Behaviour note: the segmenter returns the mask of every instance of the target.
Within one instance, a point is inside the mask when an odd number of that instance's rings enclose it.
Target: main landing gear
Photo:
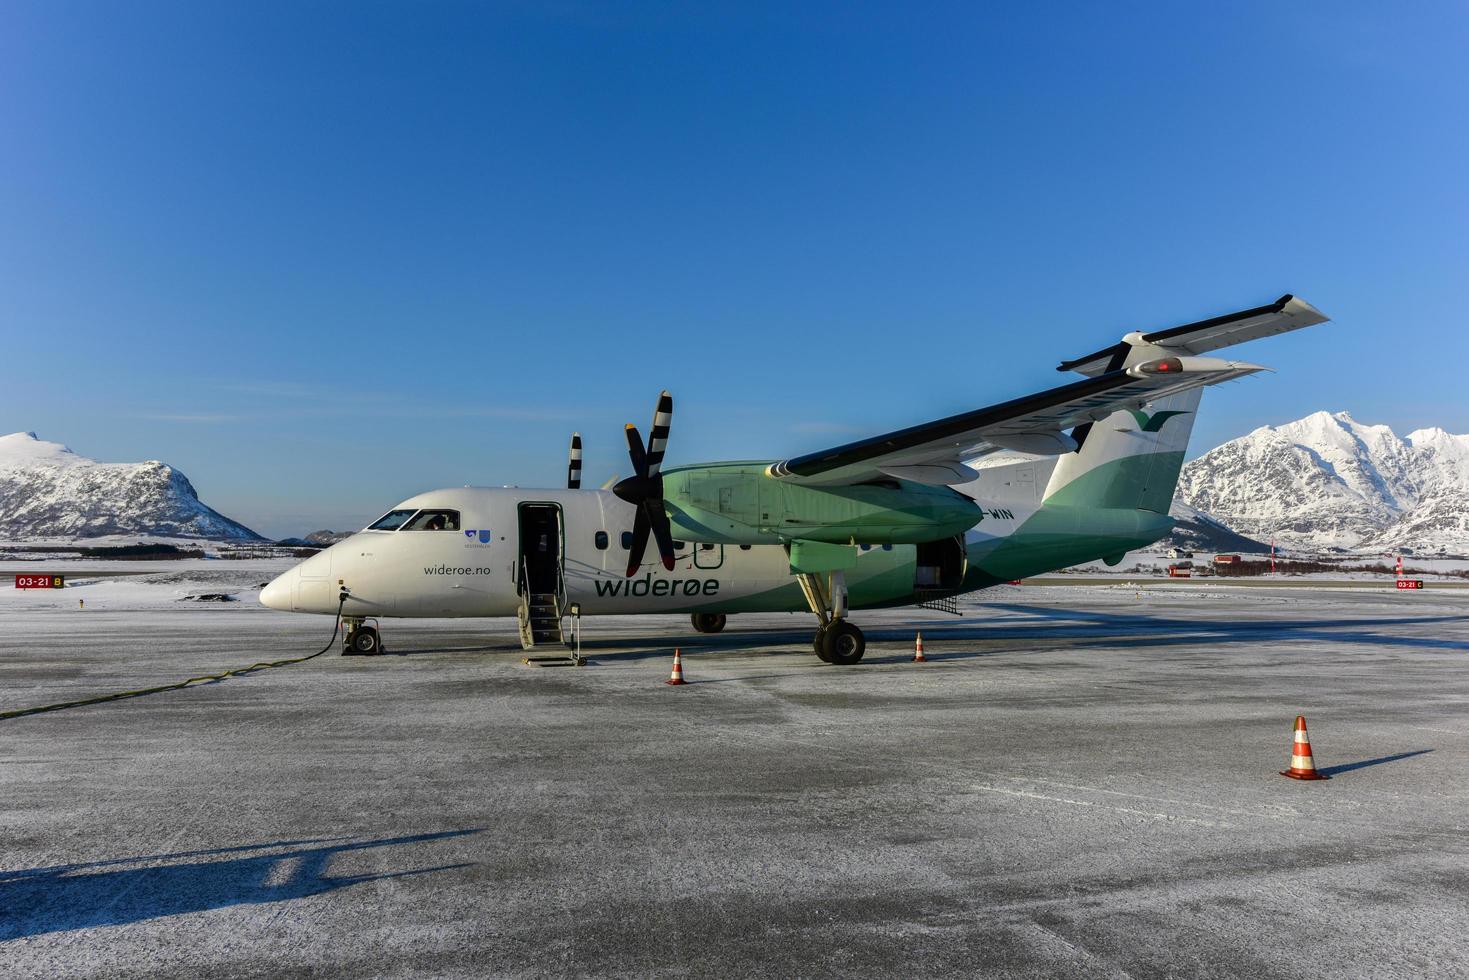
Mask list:
[[[859,663],[865,652],[865,637],[861,630],[846,619],[847,607],[847,593],[844,572],[837,570],[824,575],[809,573],[798,573],[797,578],[812,610],[821,622],[813,640],[813,648],[818,658],[827,663],[846,666]]]
[[[697,632],[709,634],[720,633],[724,628],[728,619],[725,614],[705,613],[695,613],[691,615],[692,626]]]
[[[378,629],[374,626],[366,625],[366,620],[361,617],[343,617],[343,625],[346,629],[342,651],[342,656],[368,656],[383,653]]]

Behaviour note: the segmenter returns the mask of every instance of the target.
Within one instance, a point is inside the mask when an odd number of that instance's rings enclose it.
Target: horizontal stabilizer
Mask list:
[[[1153,345],[1184,354],[1202,354],[1229,346],[1326,322],[1328,318],[1306,301],[1288,294],[1271,304],[1185,325],[1148,333],[1132,332],[1116,344],[1082,357],[1062,362],[1057,371],[1073,371],[1093,377],[1119,368],[1131,347]]]

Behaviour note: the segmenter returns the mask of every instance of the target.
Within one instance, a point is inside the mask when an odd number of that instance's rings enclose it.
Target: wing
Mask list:
[[[1168,357],[1148,361],[1029,396],[772,464],[767,471],[771,476],[792,482],[819,485],[848,485],[891,476],[923,483],[956,485],[975,479],[977,474],[961,462],[1002,449],[1050,456],[1075,450],[1078,444],[1064,430],[1089,422],[1100,421],[1118,410],[1138,409],[1149,402],[1188,389],[1222,382],[1267,369],[1257,365],[1205,357]]]
[[[1087,376],[1096,376],[1120,367],[1130,349],[1141,344],[1155,345],[1183,354],[1203,354],[1225,347],[1325,322],[1328,318],[1306,301],[1288,294],[1271,304],[1151,333],[1132,333],[1116,344],[1082,357],[1062,362],[1057,371],[1076,371]]]
[[[1152,333],[1130,332],[1116,345],[1061,364],[1060,370],[1074,370],[1088,376],[1083,380],[1022,398],[772,464],[766,471],[775,479],[814,485],[848,485],[890,477],[938,485],[959,485],[978,476],[963,461],[1004,449],[1039,455],[1056,455],[1077,450],[1077,441],[1065,430],[1104,419],[1119,410],[1138,410],[1148,403],[1185,390],[1219,383],[1267,369],[1257,365],[1197,355],[1235,344],[1324,322],[1328,319],[1307,302],[1287,294],[1273,304]]]

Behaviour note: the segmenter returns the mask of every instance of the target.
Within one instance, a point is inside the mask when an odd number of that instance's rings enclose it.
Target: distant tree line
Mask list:
[[[1393,566],[1381,563],[1369,565],[1345,565],[1339,562],[1328,562],[1308,560],[1277,559],[1275,563],[1275,573],[1288,575],[1322,573],[1359,572],[1394,576],[1397,572]],[[1267,560],[1244,560],[1237,562],[1212,565],[1215,575],[1221,577],[1244,577],[1266,575],[1271,572],[1271,563]],[[1405,569],[1405,573],[1420,574],[1413,570]]]
[[[161,560],[204,557],[204,551],[195,549],[187,549],[167,544],[146,544],[140,543],[135,545],[87,547],[79,549],[80,556],[84,558],[121,558],[141,560]]]

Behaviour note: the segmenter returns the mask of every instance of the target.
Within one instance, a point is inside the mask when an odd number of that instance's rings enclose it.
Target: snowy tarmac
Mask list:
[[[1466,976],[1469,961],[1469,591],[1430,591],[1029,586],[981,593],[958,618],[913,609],[855,614],[871,641],[861,667],[831,668],[811,656],[809,616],[740,616],[713,638],[670,616],[586,621],[588,668],[526,668],[510,621],[384,623],[387,657],[335,656],[185,691],[0,722],[0,973],[7,977],[696,975]],[[178,601],[205,581],[154,576],[86,587],[0,597],[0,710],[155,684],[320,648],[330,620],[262,610],[247,591],[229,605]],[[1283,779],[1295,714],[1305,713],[1324,783]],[[664,686],[674,645],[681,646],[690,686]],[[207,583],[219,588],[270,572],[218,570]],[[922,628],[929,664],[909,664],[914,628]]]

